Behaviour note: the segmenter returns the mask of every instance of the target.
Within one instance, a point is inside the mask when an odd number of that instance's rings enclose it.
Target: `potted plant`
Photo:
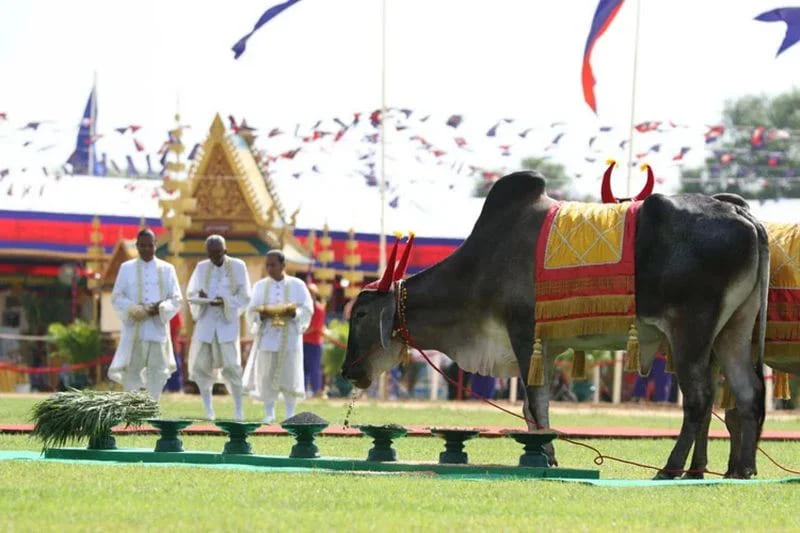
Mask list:
[[[77,320],[68,325],[56,322],[49,325],[48,331],[60,357],[70,364],[78,364],[96,360],[101,356],[101,336],[97,327],[81,320]],[[65,387],[82,388],[88,385],[88,368],[67,373],[69,383],[64,383]]]

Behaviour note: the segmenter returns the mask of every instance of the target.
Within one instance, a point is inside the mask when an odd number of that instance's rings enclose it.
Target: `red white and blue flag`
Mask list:
[[[622,5],[624,0],[600,0],[594,15],[584,51],[582,70],[581,74],[584,97],[585,101],[594,112],[597,113],[596,101],[594,91],[595,80],[590,63],[592,50],[596,42],[608,28]]]

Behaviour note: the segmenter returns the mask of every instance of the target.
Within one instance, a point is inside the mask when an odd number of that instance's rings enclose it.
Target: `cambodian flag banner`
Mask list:
[[[263,13],[255,25],[253,30],[240,39],[232,48],[235,53],[234,59],[237,59],[244,53],[247,41],[253,34],[257,30],[287,8],[300,1],[301,0],[288,0],[280,4],[275,5],[271,7]]]
[[[600,0],[596,9],[585,47],[583,59],[582,72],[582,83],[585,101],[594,112],[597,113],[596,102],[594,91],[595,79],[592,70],[590,60],[593,47],[602,34],[607,30],[623,3],[623,0]]]

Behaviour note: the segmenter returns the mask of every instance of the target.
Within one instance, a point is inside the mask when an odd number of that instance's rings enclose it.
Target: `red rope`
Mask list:
[[[789,473],[800,475],[800,471],[793,470],[784,466],[779,463],[768,454],[761,446],[757,446],[758,451],[760,452],[770,461],[777,467],[782,470]],[[717,413],[712,409],[712,413],[715,418],[724,423],[724,419]]]
[[[701,472],[695,470],[673,469],[668,470],[662,468],[604,454],[597,448],[588,444],[569,438],[569,434],[555,428],[547,428],[557,433],[562,441],[588,449],[596,455],[593,459],[594,464],[599,466],[604,465],[605,459],[642,468],[658,471],[662,471],[678,475],[686,473],[700,473],[723,476],[722,473],[711,471],[706,469]],[[475,392],[470,387],[464,387],[451,378],[432,362],[426,353],[413,342],[405,327],[402,327],[400,331],[405,341],[412,347],[418,350],[429,365],[449,382],[488,404],[506,413],[521,419],[532,424],[539,429],[545,429],[536,422],[523,415],[516,413],[505,408],[483,396]]]
[[[403,282],[399,280],[394,287],[396,298],[396,315],[400,323],[396,331],[400,334],[407,345],[418,350],[427,363],[438,373],[459,390],[468,392],[472,396],[479,399],[497,409],[532,424],[538,429],[545,429],[535,421],[507,409],[455,381],[434,364],[422,348],[415,343],[410,334],[405,319],[405,287],[402,286]],[[724,474],[706,469],[702,470],[666,469],[604,454],[597,448],[585,443],[569,438],[569,434],[552,427],[548,428],[558,434],[560,440],[578,446],[583,447],[595,453],[593,460],[594,464],[601,466],[607,460],[638,467],[677,475],[702,473],[724,477]],[[759,445],[758,450],[780,469],[793,474],[800,474],[800,472],[789,469],[781,465],[762,449]],[[717,418],[724,421],[717,413],[712,410],[712,414]],[[614,364],[614,361],[607,363],[597,363],[597,365]]]
[[[13,364],[0,362],[0,370],[8,370],[12,372],[30,374],[36,374],[59,373],[63,371],[74,371],[89,368],[101,364],[109,363],[113,358],[112,356],[103,356],[90,362],[72,364],[59,366],[41,367],[32,367],[20,366]]]

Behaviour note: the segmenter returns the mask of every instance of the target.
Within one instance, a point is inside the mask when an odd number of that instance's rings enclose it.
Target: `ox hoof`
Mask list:
[[[730,470],[725,473],[724,477],[728,479],[750,479],[753,475],[757,475],[754,468],[744,468],[740,470],[737,470],[732,471]]]
[[[704,479],[704,472],[686,472],[682,477],[682,479],[697,479],[701,480]]]

